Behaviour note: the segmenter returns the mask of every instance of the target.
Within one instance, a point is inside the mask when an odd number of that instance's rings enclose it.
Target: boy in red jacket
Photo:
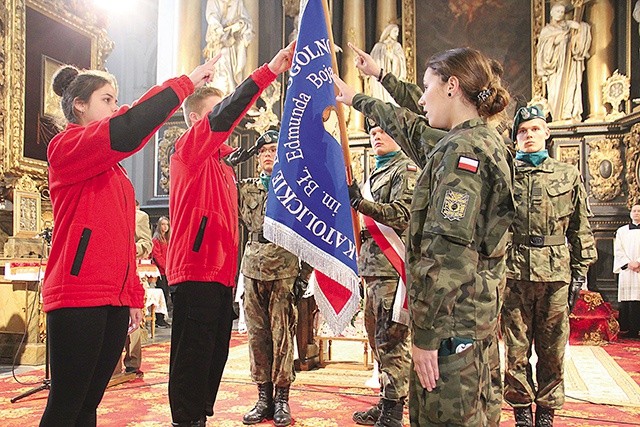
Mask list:
[[[240,120],[266,87],[281,73],[289,69],[294,49],[294,43],[279,51],[270,62],[257,69],[228,96],[223,100],[209,89],[203,89],[205,93],[196,93],[185,101],[185,118],[190,129],[177,141],[170,165],[170,215],[173,227],[173,234],[168,248],[167,277],[170,285],[175,286],[170,360],[169,397],[174,426],[200,427],[206,425],[206,416],[213,416],[213,407],[228,354],[232,322],[232,293],[237,271],[238,241],[237,196],[236,181],[233,169],[222,160],[234,150],[224,143]]]

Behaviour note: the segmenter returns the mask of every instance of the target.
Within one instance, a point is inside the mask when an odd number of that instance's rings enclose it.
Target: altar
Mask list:
[[[45,331],[44,314],[41,310],[41,302],[39,286],[43,278],[46,265],[46,260],[23,258],[21,259],[8,259],[0,260],[0,315],[0,363],[13,364],[15,359],[16,364],[36,365],[43,364],[45,360]]]

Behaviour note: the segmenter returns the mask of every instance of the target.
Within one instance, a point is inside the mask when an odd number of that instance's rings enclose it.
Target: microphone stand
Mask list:
[[[50,390],[50,386],[51,382],[50,378],[49,349],[49,340],[45,330],[45,375],[41,385],[26,391],[10,399],[10,403],[15,403],[24,398],[43,390]],[[45,244],[50,244],[51,238],[51,229],[45,229],[45,230],[36,236],[43,238],[42,254],[40,260],[40,265],[38,273],[38,279],[40,279],[40,275],[42,267],[42,259],[44,255]],[[37,289],[34,304],[38,304],[40,300],[42,281],[39,280],[40,284]],[[28,329],[28,321],[27,324]]]
[[[48,338],[45,341],[45,376],[43,380],[41,385],[33,388],[21,394],[10,399],[10,403],[15,403],[20,400],[31,395],[43,390],[49,390],[51,381],[50,379],[49,356],[49,349]]]

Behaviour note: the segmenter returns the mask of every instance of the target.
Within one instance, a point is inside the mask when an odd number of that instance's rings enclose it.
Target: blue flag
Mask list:
[[[359,305],[359,283],[353,225],[347,185],[345,164],[341,145],[332,69],[332,48],[321,0],[309,0],[302,13],[297,43],[288,82],[278,146],[277,158],[273,169],[267,204],[264,232],[266,238],[293,253],[334,282],[323,289],[316,289],[316,299],[329,325],[335,332],[339,332],[348,324]]]

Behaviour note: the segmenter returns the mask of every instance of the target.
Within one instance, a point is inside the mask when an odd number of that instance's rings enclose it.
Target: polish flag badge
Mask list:
[[[475,173],[477,172],[479,164],[479,160],[464,156],[460,156],[458,162],[458,169],[460,169]]]

